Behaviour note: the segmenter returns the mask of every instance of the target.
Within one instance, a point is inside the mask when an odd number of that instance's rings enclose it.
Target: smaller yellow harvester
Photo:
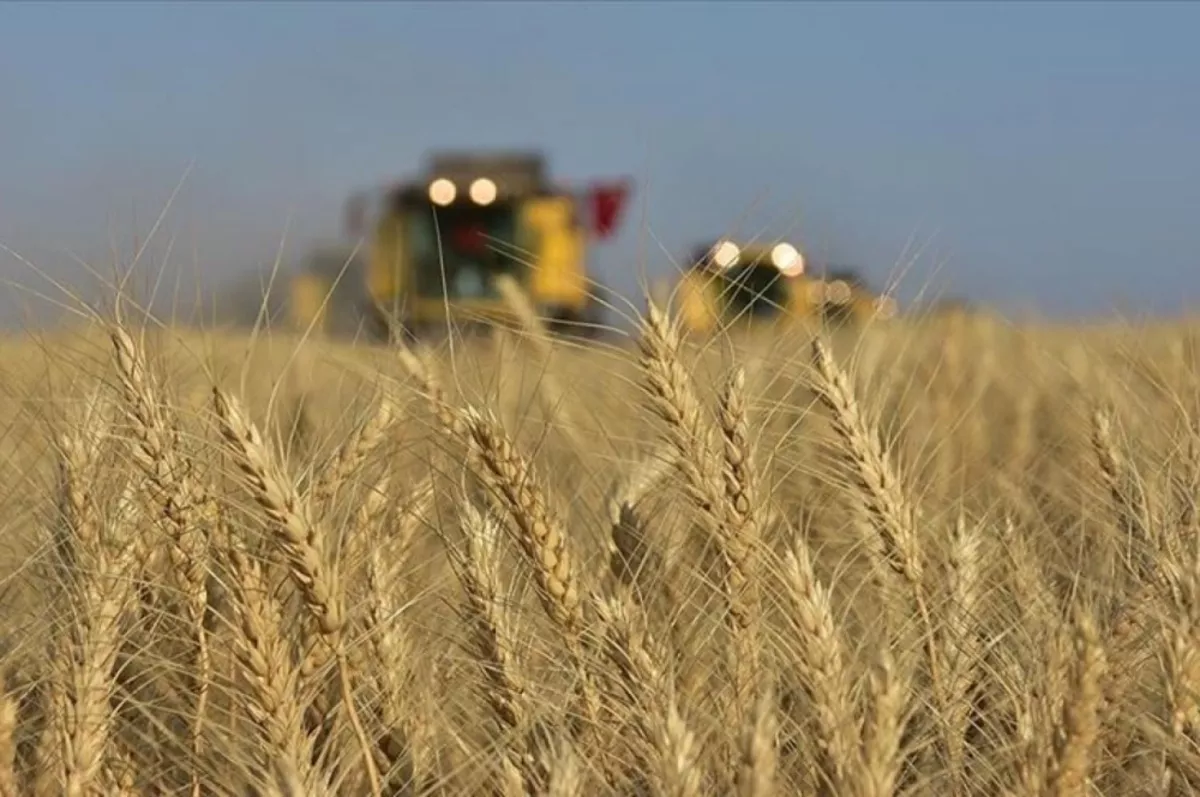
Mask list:
[[[808,272],[803,253],[792,243],[746,244],[723,239],[696,249],[677,286],[677,298],[684,327],[694,332],[706,333],[743,326],[760,327],[764,325],[801,320],[818,320],[828,324],[860,323],[873,318],[886,319],[896,315],[897,307],[893,298],[873,295],[855,271],[846,269],[831,269],[819,277]]]

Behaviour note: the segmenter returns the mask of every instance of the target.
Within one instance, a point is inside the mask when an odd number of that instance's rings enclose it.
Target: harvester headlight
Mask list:
[[[724,269],[729,268],[736,264],[740,256],[741,252],[739,247],[731,241],[721,241],[715,248],[713,254],[713,259],[717,266]]]
[[[469,190],[469,196],[476,204],[484,206],[491,204],[497,198],[498,190],[495,182],[487,178],[478,178],[471,183]]]
[[[794,276],[804,273],[804,259],[795,246],[785,242],[776,245],[771,252],[771,261],[774,266],[787,276]]]
[[[431,201],[440,206],[445,206],[450,204],[454,201],[457,194],[457,189],[453,182],[445,178],[438,178],[431,183],[429,190],[429,196]]]

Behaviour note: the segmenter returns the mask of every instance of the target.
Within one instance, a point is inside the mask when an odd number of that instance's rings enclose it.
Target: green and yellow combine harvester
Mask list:
[[[549,182],[542,155],[450,153],[431,156],[424,174],[351,199],[347,216],[347,234],[363,241],[359,256],[350,261],[348,248],[316,251],[305,270],[295,277],[291,293],[292,324],[300,328],[327,331],[338,314],[338,327],[348,322],[382,336],[395,325],[416,336],[449,326],[457,329],[516,321],[514,310],[497,289],[496,277],[511,275],[552,331],[587,337],[601,328],[601,313],[588,263],[591,247],[615,233],[631,187],[626,180],[598,183],[576,190]],[[340,268],[346,284],[339,293],[332,286]]]
[[[764,326],[801,321],[816,321],[830,325],[862,324],[872,320],[885,320],[896,316],[898,308],[894,299],[872,293],[857,272],[851,269],[824,269],[822,274],[810,274],[803,252],[789,241],[767,244],[739,243],[727,238],[695,249],[675,288],[674,296],[683,326],[694,333],[707,334],[739,328]]]

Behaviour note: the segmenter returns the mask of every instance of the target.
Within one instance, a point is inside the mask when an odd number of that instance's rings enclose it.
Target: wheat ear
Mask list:
[[[1136,573],[1150,583],[1157,576],[1149,554],[1158,541],[1152,538],[1147,500],[1144,492],[1113,438],[1113,414],[1108,408],[1098,408],[1093,412],[1091,440],[1103,481],[1111,499],[1113,510],[1124,539],[1131,545],[1141,544],[1143,549],[1129,556]]]
[[[741,766],[736,781],[739,797],[769,797],[776,793],[777,784],[776,780],[778,764],[776,742],[778,723],[775,711],[775,696],[773,688],[764,688],[756,701],[754,710],[743,731]]]
[[[861,724],[853,699],[853,684],[843,641],[834,616],[829,590],[817,579],[806,542],[797,536],[785,559],[783,574],[797,632],[795,642],[801,679],[812,698],[819,736],[818,743],[824,768],[834,789],[839,792],[844,791],[848,776],[862,769],[862,760],[858,750]]]
[[[276,541],[289,564],[289,571],[321,633],[327,639],[337,664],[343,705],[358,740],[372,793],[377,797],[381,794],[381,784],[371,745],[359,717],[351,687],[343,634],[345,622],[341,591],[323,549],[325,535],[312,519],[311,509],[298,493],[294,484],[280,469],[264,443],[256,426],[250,421],[238,400],[214,385],[213,391],[214,403],[224,440],[255,499],[269,520]]]
[[[559,734],[543,755],[543,767],[548,771],[548,781],[546,791],[546,797],[583,797],[583,782],[579,757],[575,748],[569,737]]]
[[[675,693],[674,679],[668,669],[669,660],[662,646],[649,635],[637,606],[620,596],[599,599],[597,607],[606,630],[605,651],[620,678],[646,751],[641,762],[658,794],[664,797],[697,797],[701,792],[701,766],[694,734],[681,714]]]
[[[972,705],[972,693],[982,653],[977,634],[978,612],[982,602],[982,536],[977,524],[968,525],[960,515],[955,525],[950,557],[950,600],[944,634],[942,670],[946,673],[945,693],[941,701],[946,732],[947,754],[952,775],[960,792],[965,787],[966,771],[966,740]]]
[[[499,523],[464,498],[460,505],[459,514],[466,537],[466,552],[450,551],[466,597],[465,618],[473,633],[471,652],[483,671],[485,699],[500,727],[507,733],[523,733],[531,720],[528,690],[512,642],[511,627],[503,611],[498,566]],[[521,790],[538,791],[545,782],[545,772],[528,744],[507,744],[504,766],[509,778],[518,781]]]
[[[1071,691],[1064,704],[1058,741],[1054,749],[1049,781],[1049,792],[1057,797],[1080,797],[1087,793],[1090,772],[1096,747],[1100,736],[1100,721],[1103,696],[1103,682],[1107,672],[1107,659],[1093,618],[1081,608],[1077,613],[1074,630],[1076,645],[1072,676]]]
[[[735,639],[739,649],[736,655],[743,671],[741,689],[752,690],[758,669],[759,627],[761,623],[760,567],[759,563],[763,517],[758,475],[749,438],[744,368],[737,367],[732,370],[721,396],[718,411],[720,436],[722,442],[725,521],[720,527],[724,532],[722,543],[726,564],[726,592],[732,615],[738,627]],[[740,698],[754,699],[753,691],[741,693]]]
[[[750,511],[741,517],[736,507],[743,506],[743,490],[752,489],[744,446],[744,412],[736,373],[726,396],[724,417],[730,428],[724,430],[725,453],[735,464],[725,467],[725,457],[715,447],[713,424],[701,406],[679,354],[681,343],[678,322],[662,311],[652,300],[648,300],[648,310],[641,323],[640,360],[651,411],[666,424],[666,439],[674,449],[676,463],[685,478],[684,487],[719,544],[725,564],[724,591],[733,643],[733,693],[728,704],[732,729],[741,727],[743,706],[751,702],[759,667],[753,634],[759,619],[759,608],[755,603],[756,589],[749,577],[753,569],[754,544],[741,534],[751,529],[746,520],[758,521]]]
[[[132,547],[123,536],[121,516],[106,521],[89,487],[96,475],[100,444],[108,437],[108,429],[91,426],[104,423],[102,414],[91,407],[83,419],[84,429],[66,435],[62,446],[68,477],[65,482],[70,495],[65,500],[73,566],[67,577],[71,621],[65,633],[58,637],[51,665],[53,672],[50,688],[49,722],[41,749],[43,758],[37,789],[43,793],[58,789],[69,797],[87,796],[97,790],[115,722],[110,699],[115,689],[115,668],[120,643],[120,621],[132,607],[133,589],[128,574],[132,567]]]
[[[884,649],[877,672],[871,674],[872,709],[863,731],[863,763],[853,788],[848,793],[866,797],[892,797],[895,793],[903,762],[901,742],[906,722],[906,713],[909,683],[901,675],[890,653]]]
[[[301,675],[292,663],[287,642],[279,631],[284,618],[278,602],[272,595],[260,565],[240,549],[240,544],[233,544],[227,552],[233,574],[238,625],[237,656],[251,691],[243,699],[250,718],[257,727],[264,745],[269,752],[268,767],[279,781],[298,785],[304,794],[333,794],[324,775],[312,767],[313,740],[304,727],[300,687]]]
[[[201,487],[190,461],[180,449],[181,433],[177,422],[161,404],[159,388],[149,369],[144,353],[118,322],[111,330],[121,392],[132,427],[134,459],[146,477],[152,500],[162,508],[162,520],[171,541],[169,552],[175,573],[182,583],[188,618],[194,634],[196,668],[194,717],[192,731],[193,754],[198,757],[201,750],[202,732],[212,674],[208,637],[204,624],[211,597],[208,590],[208,566],[209,528],[214,519],[205,510],[211,504],[210,497]],[[191,796],[199,797],[200,789],[198,774],[193,774]]]
[[[857,491],[883,544],[888,565],[909,587],[923,627],[931,679],[937,695],[945,694],[924,577],[924,559],[917,532],[918,511],[901,482],[896,468],[884,450],[881,439],[862,413],[849,377],[836,362],[826,345],[819,339],[813,339],[812,352],[817,377],[814,387],[820,401],[830,413],[833,427],[842,443],[842,452],[848,461]]]
[[[358,426],[339,448],[331,463],[318,474],[308,491],[308,498],[315,507],[322,508],[327,507],[334,497],[339,486],[350,481],[370,453],[380,445],[400,417],[400,413],[395,401],[388,393],[382,393],[379,398],[375,411],[366,421]]]
[[[414,703],[414,665],[418,660],[416,647],[402,625],[400,616],[411,604],[401,605],[397,597],[397,576],[401,561],[385,558],[385,551],[393,550],[403,557],[418,525],[421,510],[432,496],[432,486],[427,482],[420,485],[408,503],[399,527],[390,540],[382,534],[377,521],[385,512],[387,473],[371,491],[360,512],[355,528],[362,545],[367,547],[366,587],[368,593],[365,622],[368,640],[369,668],[381,692],[381,714],[388,731],[402,731],[407,742],[413,782],[419,784],[425,779],[427,763],[422,744],[427,730]]]
[[[518,451],[493,417],[469,407],[461,415],[460,423],[469,436],[479,461],[479,475],[517,526],[520,545],[533,569],[543,609],[560,630],[579,677],[580,695],[590,723],[598,722],[600,703],[598,691],[585,662],[583,637],[585,618],[580,597],[579,580],[567,541],[566,530],[533,464]]]

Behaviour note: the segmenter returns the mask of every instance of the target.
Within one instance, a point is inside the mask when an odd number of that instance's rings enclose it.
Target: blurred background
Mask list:
[[[137,274],[144,286],[158,279],[156,306],[179,315],[195,314],[199,296],[228,313],[253,312],[274,261],[293,269],[311,248],[342,237],[345,205],[352,193],[420,172],[431,149],[540,150],[553,177],[569,183],[628,176],[634,185],[619,231],[590,254],[596,277],[640,306],[641,283],[673,273],[696,245],[726,234],[797,239],[811,259],[852,265],[880,288],[896,280],[901,303],[928,287],[1006,312],[1032,311],[1065,318],[1120,312],[1130,317],[1182,312],[1198,295],[1200,238],[1200,53],[1194,45],[1200,6],[1182,3],[539,3],[108,3],[0,4],[0,321],[13,328],[53,314],[34,295],[63,296],[52,280],[93,292],[92,270],[106,277],[155,231]]]

